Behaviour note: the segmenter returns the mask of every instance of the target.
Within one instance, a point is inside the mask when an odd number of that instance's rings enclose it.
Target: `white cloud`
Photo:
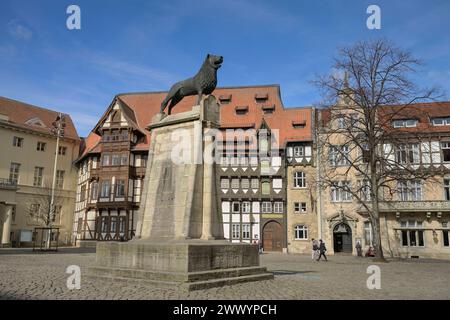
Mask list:
[[[16,20],[11,20],[8,24],[8,31],[11,36],[17,40],[29,40],[33,37],[33,32],[18,21]]]

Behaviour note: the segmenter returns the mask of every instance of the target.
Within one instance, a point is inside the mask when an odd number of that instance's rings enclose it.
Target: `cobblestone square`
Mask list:
[[[369,258],[361,258],[350,256],[330,256],[328,262],[322,261],[318,262],[312,261],[310,256],[269,253],[261,255],[261,264],[276,274],[274,280],[247,283],[186,293],[171,289],[161,288],[135,283],[111,283],[98,280],[93,280],[83,277],[88,267],[95,262],[95,254],[92,250],[75,248],[65,248],[56,253],[34,253],[29,249],[0,249],[0,299],[156,299],[254,299],[258,300],[269,299],[450,299],[450,262],[437,260],[392,260],[387,263],[375,263]],[[81,269],[81,289],[69,290],[65,284],[69,274],[64,273],[69,265],[78,265]],[[371,275],[366,273],[368,265],[378,265],[381,269],[381,290],[369,290],[366,285],[367,278]]]

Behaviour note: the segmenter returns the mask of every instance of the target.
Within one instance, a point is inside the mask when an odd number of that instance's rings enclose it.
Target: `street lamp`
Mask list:
[[[51,199],[49,211],[49,216],[48,227],[51,228],[55,213],[54,199],[56,183],[57,163],[59,151],[59,142],[60,138],[64,137],[64,133],[66,125],[65,120],[65,115],[59,113],[55,120],[52,124],[52,131],[51,129],[52,134],[56,136],[56,144],[53,176],[51,194]],[[48,242],[48,246],[50,246],[51,234],[51,229],[50,229]]]

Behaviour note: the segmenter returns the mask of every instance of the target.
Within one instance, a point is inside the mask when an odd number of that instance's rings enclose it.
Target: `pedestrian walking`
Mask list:
[[[318,259],[317,258],[319,247],[317,240],[316,241],[313,237],[312,242],[312,260]]]
[[[318,257],[317,261],[320,261],[321,257],[323,256],[326,262],[327,260],[327,258],[325,254],[326,250],[326,248],[325,244],[322,240],[321,238],[319,241],[320,242],[319,247],[319,253],[320,251],[319,258]]]
[[[357,241],[356,246],[357,255],[358,257],[362,257],[362,246],[360,241]]]

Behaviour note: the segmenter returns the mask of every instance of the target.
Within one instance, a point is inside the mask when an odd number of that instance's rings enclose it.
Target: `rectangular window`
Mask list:
[[[351,186],[350,181],[337,181],[332,183],[331,190],[331,198],[332,202],[351,202],[352,200],[352,196],[350,190],[351,190]]]
[[[420,247],[424,247],[424,234],[423,225],[421,221],[411,220],[406,221],[401,221],[401,228],[406,228],[403,230],[401,230],[402,234],[402,246]]]
[[[242,239],[250,239],[250,224],[242,224]]]
[[[371,246],[372,244],[373,239],[372,234],[372,229],[371,224],[369,221],[365,221],[367,222],[364,222],[364,235],[365,245],[367,245]]]
[[[276,213],[283,213],[283,202],[274,202],[273,208],[273,212]]]
[[[110,196],[110,181],[103,181],[101,187],[101,198],[109,198]]]
[[[400,201],[422,201],[422,184],[420,180],[413,180],[411,181],[399,181],[397,185],[397,189],[398,195]]]
[[[120,158],[121,160],[120,154],[113,154],[112,157],[112,165],[115,166],[120,166],[120,160],[121,162]]]
[[[443,244],[445,247],[449,247],[450,246],[449,243],[449,230],[442,230],[443,234]]]
[[[251,188],[253,189],[257,189],[255,190],[259,189],[259,179],[255,178],[252,178],[251,181]]]
[[[261,207],[261,212],[264,213],[272,213],[272,206],[271,202],[262,202]]]
[[[11,163],[10,168],[10,172],[9,179],[12,183],[17,184],[18,184],[19,177],[20,165],[19,163]]]
[[[52,222],[57,223],[55,222],[59,221],[59,218],[61,214],[62,206],[60,205],[55,205],[54,208],[54,210],[52,218]]]
[[[239,179],[232,179],[231,182],[231,188],[234,189],[239,189]]]
[[[450,200],[450,179],[444,179],[444,192],[445,200]]]
[[[364,201],[371,201],[371,197],[370,190],[371,190],[370,186],[370,182],[367,180],[362,180],[364,181],[360,181],[361,185],[361,199]]]
[[[263,188],[261,188],[262,190],[261,191],[263,195],[269,195],[270,193],[270,182],[262,182],[261,187]]]
[[[44,152],[46,147],[46,143],[44,142],[37,142],[37,151],[39,151]]]
[[[304,155],[304,147],[302,146],[295,146],[293,149],[293,153],[294,157],[303,157]]]
[[[297,213],[306,213],[307,211],[307,206],[306,202],[298,202],[294,203],[294,212]]]
[[[121,163],[119,163],[123,166],[128,164],[128,155],[126,154],[122,154],[121,157]]]
[[[44,167],[35,167],[34,172],[34,178],[33,185],[36,186],[42,186],[43,174]]]
[[[112,216],[111,218],[110,216],[111,223],[111,227],[110,229],[111,233],[115,234],[117,231],[117,223],[118,217],[116,216]]]
[[[270,172],[270,162],[267,160],[262,160],[261,163],[261,174],[269,174]]]
[[[124,197],[125,195],[125,181],[123,180],[117,180],[116,183],[116,197]]]
[[[102,233],[107,233],[109,230],[108,217],[102,217],[101,220],[101,229]]]
[[[226,189],[226,190],[230,188],[230,180],[226,178],[222,178],[221,181],[221,189]]]
[[[242,202],[242,213],[250,213],[251,211],[251,206],[250,202],[246,201]]]
[[[305,188],[306,186],[306,177],[304,172],[295,172],[294,175],[294,187],[297,188]]]
[[[92,182],[91,187],[91,200],[97,200],[98,196],[98,182],[94,181],[96,182]]]
[[[416,127],[418,122],[418,120],[414,119],[406,119],[404,120],[394,120],[392,124],[394,128],[411,127]]]
[[[331,166],[344,166],[349,165],[349,151],[350,151],[348,146],[331,146],[329,150],[329,162]]]
[[[232,224],[232,239],[240,239],[240,224]]]
[[[16,147],[23,147],[23,138],[14,136],[13,139],[13,146]]]
[[[106,154],[103,155],[102,164],[104,166],[109,166],[110,164],[110,155]]]
[[[240,203],[238,202],[233,202],[232,205],[232,213],[240,213]]]
[[[241,181],[241,185],[242,189],[249,189],[250,185],[250,180],[247,178],[242,178]]]
[[[56,173],[56,188],[63,189],[64,185],[64,181],[65,171],[63,170],[57,170]]]
[[[446,162],[450,162],[450,142],[442,142],[441,145],[442,153],[443,157],[443,161]]]
[[[58,150],[58,154],[60,155],[64,155],[62,156],[66,155],[67,147],[63,146],[59,146]]]
[[[119,228],[120,228],[119,232],[121,233],[125,233],[126,227],[126,217],[120,217],[119,224],[120,225]]]
[[[85,201],[86,197],[86,185],[82,185],[84,186],[81,186],[80,193],[80,202],[81,202]]]

